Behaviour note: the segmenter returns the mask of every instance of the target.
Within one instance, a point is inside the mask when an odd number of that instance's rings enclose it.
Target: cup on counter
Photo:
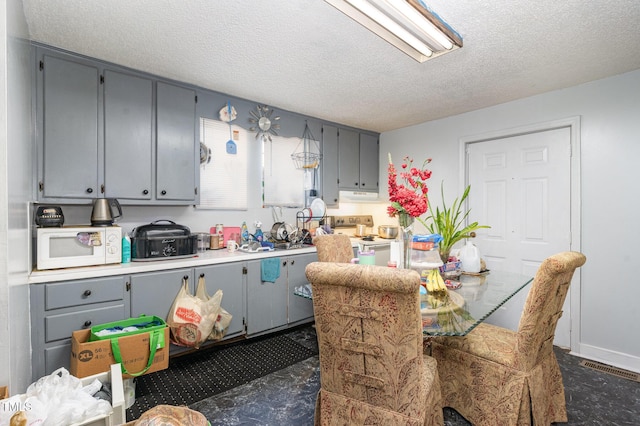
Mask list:
[[[209,248],[212,250],[216,250],[220,248],[221,247],[220,242],[220,236],[217,234],[211,234],[210,237],[210,243]]]
[[[375,252],[374,250],[371,250],[367,251],[358,251],[358,257],[351,259],[351,263],[355,264],[366,265],[375,265]]]
[[[239,244],[234,240],[231,239],[227,241],[227,248],[229,252],[234,252],[238,250],[239,248]]]

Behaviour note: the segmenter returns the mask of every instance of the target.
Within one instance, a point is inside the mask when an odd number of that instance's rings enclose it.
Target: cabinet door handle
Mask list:
[[[90,320],[86,320],[84,323],[83,328],[87,328],[91,326],[92,325],[92,321]]]
[[[148,195],[149,193],[150,192],[146,189],[142,191],[143,195]]]
[[[166,190],[162,190],[161,192],[161,196],[162,194],[163,196],[167,194],[167,191]]]
[[[354,183],[355,186],[359,186],[359,183],[357,182]]]
[[[363,187],[365,186],[365,183],[363,183],[359,184]]]
[[[284,260],[282,263],[282,266],[286,266],[287,264],[286,260],[285,262]]]
[[[295,260],[291,260],[290,263],[290,265],[294,265],[295,264]]]
[[[204,278],[205,276],[204,272],[203,274],[202,272],[200,275],[200,278]]]
[[[87,188],[86,191],[87,193],[91,194],[93,191],[93,189],[91,188]]]
[[[85,290],[83,294],[84,297],[89,297],[92,293],[92,291],[90,290]]]

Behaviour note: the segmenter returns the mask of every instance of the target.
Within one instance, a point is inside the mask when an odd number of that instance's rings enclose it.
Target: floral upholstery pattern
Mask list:
[[[317,236],[313,239],[313,243],[316,247],[319,262],[328,262],[349,263],[354,257],[354,251],[349,237],[343,234],[329,234]]]
[[[423,340],[419,299],[420,276],[417,272],[370,265],[359,265],[339,263],[315,262],[306,266],[306,276],[312,285],[314,310],[320,355],[321,386],[316,403],[315,422],[319,425],[441,425],[444,423],[436,361],[423,353]]]
[[[556,422],[567,422],[564,389],[561,373],[553,349],[553,341],[557,322],[562,314],[561,310],[575,269],[583,265],[587,259],[583,254],[576,252],[562,252],[545,259],[538,269],[522,312],[517,332],[483,323],[464,337],[434,337],[431,342],[431,353],[438,363],[438,369],[442,385],[443,405],[453,408],[474,425],[546,425]]]

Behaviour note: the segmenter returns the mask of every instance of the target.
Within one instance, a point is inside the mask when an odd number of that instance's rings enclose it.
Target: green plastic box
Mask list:
[[[89,341],[94,341],[111,339],[143,333],[158,331],[163,331],[167,326],[165,321],[161,317],[142,315],[140,317],[117,321],[98,325],[91,327],[91,332]],[[117,330],[127,328],[127,327],[138,326],[137,330],[115,333],[111,333],[103,335],[97,335],[101,330],[112,329]]]

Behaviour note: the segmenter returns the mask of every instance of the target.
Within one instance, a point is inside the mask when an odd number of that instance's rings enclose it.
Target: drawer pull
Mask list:
[[[91,290],[86,290],[83,294],[84,297],[88,297],[92,294]]]
[[[87,328],[91,326],[92,325],[92,321],[90,320],[88,320],[84,322],[84,324],[83,328]]]

